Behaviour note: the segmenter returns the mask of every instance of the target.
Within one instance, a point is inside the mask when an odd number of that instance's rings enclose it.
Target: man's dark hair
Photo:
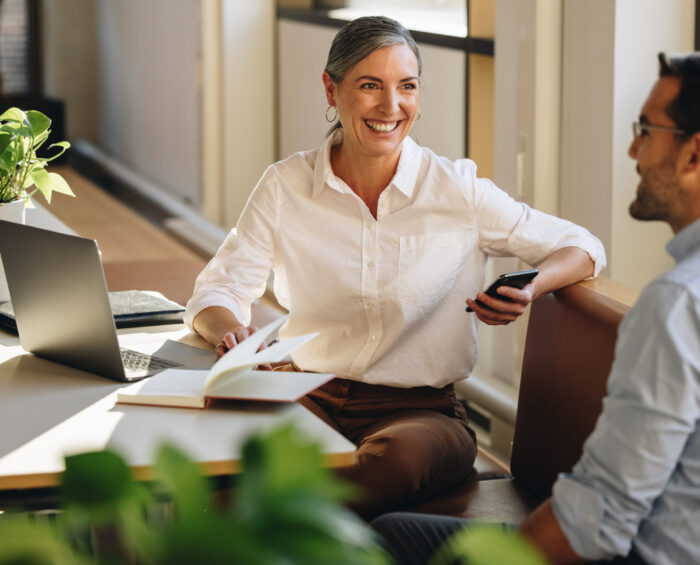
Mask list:
[[[660,65],[659,72],[660,77],[674,76],[680,79],[681,87],[678,95],[675,100],[670,103],[666,109],[666,113],[674,122],[676,126],[684,131],[686,139],[700,130],[700,52],[692,52],[687,54],[667,56],[664,52],[658,55]]]

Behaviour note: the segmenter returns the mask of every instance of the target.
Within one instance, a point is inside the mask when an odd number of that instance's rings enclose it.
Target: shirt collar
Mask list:
[[[391,182],[404,194],[408,197],[411,197],[416,187],[416,183],[421,160],[421,152],[420,148],[413,139],[407,136],[402,143],[402,150],[396,172]]]
[[[333,146],[341,143],[343,138],[343,132],[342,128],[338,128],[330,135],[326,139],[317,154],[314,166],[314,173],[312,193],[313,198],[317,197],[327,185],[334,189],[346,193],[345,184],[340,182],[340,178],[336,177],[331,168],[330,159],[331,149]]]
[[[667,243],[666,248],[668,252],[675,260],[677,264],[694,252],[700,245],[700,218],[678,232],[673,239]]]
[[[331,168],[330,157],[332,146],[341,143],[343,138],[343,131],[340,127],[327,138],[317,154],[314,166],[312,197],[317,197],[327,185],[336,190],[347,193],[347,185],[335,176]],[[420,148],[410,137],[406,137],[402,144],[402,150],[396,172],[390,184],[394,185],[404,194],[408,197],[412,195],[416,185],[416,181],[420,164]]]

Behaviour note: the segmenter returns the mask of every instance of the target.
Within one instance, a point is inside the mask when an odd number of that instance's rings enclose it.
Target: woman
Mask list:
[[[408,134],[419,113],[421,63],[419,51],[410,34],[398,23],[382,16],[354,20],[339,31],[332,44],[323,78],[330,121],[336,112],[339,122],[320,149],[296,154],[268,168],[255,189],[236,227],[199,277],[185,318],[194,330],[224,352],[255,331],[249,326],[251,302],[263,293],[271,268],[275,273],[275,296],[291,312],[280,338],[317,331],[320,335],[291,356],[300,370],[334,373],[337,378],[308,396],[305,404],[358,445],[357,463],[341,473],[361,486],[362,495],[355,508],[365,517],[445,492],[470,473],[476,453],[476,440],[452,384],[468,376],[476,361],[476,317],[487,324],[506,324],[516,319],[536,296],[596,274],[604,265],[604,252],[599,241],[582,228],[519,204],[486,179],[477,179],[475,163],[466,159],[452,162],[416,145]],[[540,274],[524,289],[505,288],[499,292],[513,302],[487,297],[481,292],[487,255],[514,255],[539,268]],[[465,299],[475,313],[465,313]]]

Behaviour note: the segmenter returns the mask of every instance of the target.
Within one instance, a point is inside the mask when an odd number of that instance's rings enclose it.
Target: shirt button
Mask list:
[[[375,264],[374,261],[369,261],[367,264],[367,265],[369,268],[373,268]]]
[[[372,223],[371,221],[367,221],[366,220],[365,225],[367,229],[371,229],[372,227]]]
[[[376,334],[372,334],[370,337],[370,338],[372,341],[376,340],[377,337]]]

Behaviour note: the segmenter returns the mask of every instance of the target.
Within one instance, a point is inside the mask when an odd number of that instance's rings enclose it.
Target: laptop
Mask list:
[[[161,349],[170,352],[170,357],[160,357],[120,348],[97,244],[94,240],[0,220],[0,251],[22,348],[38,356],[119,381],[134,381],[168,368],[186,365],[194,368],[192,364],[186,362],[187,354],[174,354],[173,343]],[[201,356],[194,355],[196,365],[206,365]],[[175,343],[183,350],[199,348]],[[213,352],[206,353],[213,363]],[[173,357],[185,357],[176,361]]]

